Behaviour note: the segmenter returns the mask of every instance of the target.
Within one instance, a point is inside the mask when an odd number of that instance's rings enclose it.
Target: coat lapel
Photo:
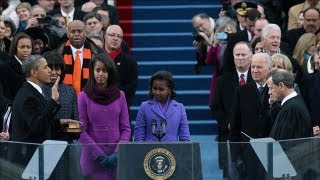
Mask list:
[[[176,101],[172,100],[169,102],[169,104],[167,110],[165,114],[165,119],[169,119],[170,117],[171,116],[176,112],[178,105]]]
[[[151,100],[149,103],[151,107],[151,110],[157,115],[162,118],[164,118],[164,116],[161,112],[161,111],[158,106],[155,100]]]

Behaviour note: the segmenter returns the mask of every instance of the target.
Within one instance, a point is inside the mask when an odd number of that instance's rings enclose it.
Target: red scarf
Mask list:
[[[118,55],[122,53],[122,48],[121,47],[116,50],[111,52],[108,52],[109,56],[114,60]]]

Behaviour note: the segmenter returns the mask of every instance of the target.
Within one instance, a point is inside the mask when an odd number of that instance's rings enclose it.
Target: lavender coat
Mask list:
[[[102,168],[97,160],[98,156],[104,153],[110,154],[115,151],[117,151],[116,143],[121,142],[119,141],[128,142],[130,139],[131,131],[129,121],[129,117],[124,93],[121,91],[120,97],[109,105],[104,105],[98,104],[91,100],[84,92],[80,92],[78,96],[78,102],[79,118],[82,123],[82,129],[83,131],[80,136],[80,142],[84,145],[82,151],[80,162],[83,174],[86,176],[90,176],[94,179],[112,180],[116,179],[116,169],[110,170]],[[102,143],[115,143],[114,145],[102,145]]]
[[[134,141],[158,141],[156,137],[152,133],[152,127],[151,122],[153,119],[157,121],[157,128],[160,128],[160,121],[163,117],[167,122],[166,128],[167,132],[165,136],[163,137],[161,141],[190,141],[190,135],[187,117],[185,109],[183,104],[179,103],[174,100],[170,100],[167,111],[163,114],[158,105],[156,100],[150,100],[142,103],[137,115],[136,123],[134,131]]]

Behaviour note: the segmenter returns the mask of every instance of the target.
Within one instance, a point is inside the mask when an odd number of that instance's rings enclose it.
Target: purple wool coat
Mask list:
[[[166,129],[166,135],[160,141],[191,141],[186,111],[183,105],[174,100],[170,100],[167,110],[164,115],[158,105],[156,100],[149,100],[142,103],[138,112],[136,120],[136,124],[134,130],[134,141],[159,141],[152,133],[152,127],[151,122],[153,119],[157,121],[157,128],[161,128],[160,121],[163,117],[167,122]]]
[[[82,132],[79,139],[83,146],[80,161],[82,171],[85,176],[90,176],[96,180],[100,179],[107,180],[116,180],[116,169],[104,169],[97,160],[98,156],[104,153],[109,154],[117,151],[117,143],[122,142],[128,142],[130,139],[131,131],[127,106],[125,96],[122,90],[120,97],[110,104],[106,105],[98,104],[92,100],[82,91],[78,96],[78,102],[79,118],[82,123]],[[108,145],[105,143],[113,143],[112,145]]]

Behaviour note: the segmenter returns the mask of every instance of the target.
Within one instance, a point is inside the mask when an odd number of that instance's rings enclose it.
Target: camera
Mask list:
[[[51,18],[47,16],[48,17],[41,18],[37,18],[38,24],[50,24],[52,19]]]
[[[223,3],[222,4],[222,10],[225,11],[229,11],[231,4],[230,2],[225,2]]]
[[[193,37],[196,42],[200,42],[201,41],[205,39],[201,36],[201,34],[200,36],[198,32],[194,32],[193,35]]]
[[[227,38],[227,33],[223,32],[218,33],[216,34],[216,38],[219,40],[226,40]]]

